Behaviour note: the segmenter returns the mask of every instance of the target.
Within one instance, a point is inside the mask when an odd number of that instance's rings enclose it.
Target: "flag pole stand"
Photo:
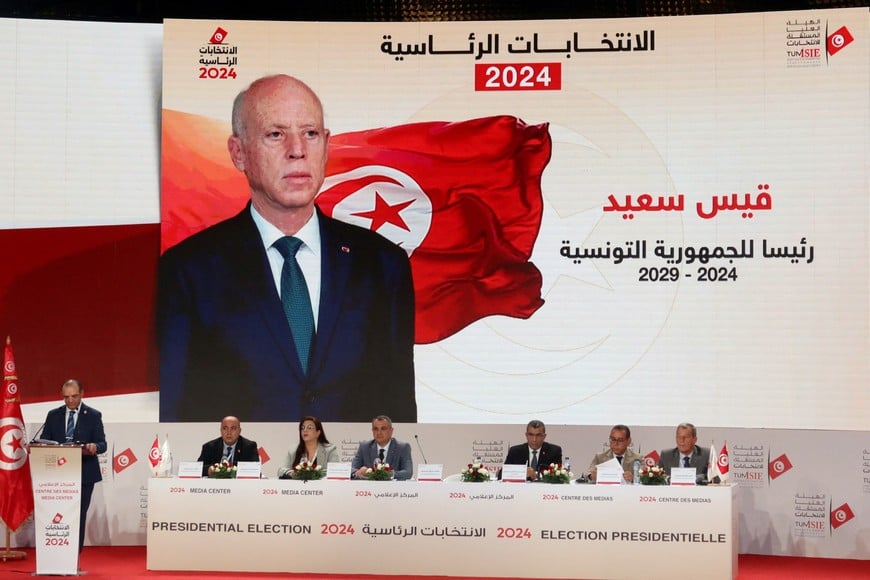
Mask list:
[[[0,561],[5,562],[9,560],[20,560],[26,558],[26,552],[14,550],[10,550],[11,542],[11,532],[7,526],[6,529],[6,537],[5,550],[0,551]]]

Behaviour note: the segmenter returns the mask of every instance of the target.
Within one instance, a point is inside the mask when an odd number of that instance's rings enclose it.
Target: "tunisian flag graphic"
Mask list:
[[[17,530],[34,509],[31,477],[26,446],[26,440],[16,368],[10,339],[7,337],[4,350],[3,371],[3,391],[2,412],[0,412],[0,518],[11,531]]]
[[[423,122],[335,135],[331,137],[325,182],[316,202],[325,214],[375,231],[406,249],[410,257],[416,297],[416,344],[440,341],[480,318],[497,314],[528,319],[542,304],[540,271],[529,261],[541,224],[543,204],[540,180],[551,155],[549,124],[529,125],[512,116],[496,116],[457,122]],[[229,127],[201,117],[165,110],[163,116],[161,249],[167,249],[192,234],[238,212],[250,196],[244,176],[232,166],[225,145]]]

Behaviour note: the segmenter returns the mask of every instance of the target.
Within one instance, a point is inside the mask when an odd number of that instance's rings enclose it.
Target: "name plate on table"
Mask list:
[[[326,478],[329,480],[349,480],[351,477],[351,463],[347,462],[328,462],[327,467]]]
[[[236,464],[237,469],[236,476],[237,479],[260,479],[261,473],[261,465],[259,461],[241,461]]]
[[[502,481],[507,482],[525,482],[527,478],[527,468],[525,464],[519,465],[504,464],[502,468]]]
[[[420,464],[418,467],[417,481],[441,481],[443,478],[443,464]]]
[[[179,463],[178,476],[180,478],[196,478],[198,479],[202,477],[203,462],[199,461],[183,461]]]
[[[599,464],[596,469],[596,485],[620,485],[623,481],[624,474],[622,466],[614,459],[615,465],[611,465]]]
[[[697,473],[695,468],[691,467],[687,468],[681,467],[679,468],[675,467],[671,469],[670,481],[670,485],[691,486],[696,485],[696,477]]]

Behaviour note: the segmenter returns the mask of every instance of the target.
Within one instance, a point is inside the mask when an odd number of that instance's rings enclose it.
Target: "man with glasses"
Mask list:
[[[631,483],[633,479],[633,463],[637,460],[643,464],[643,457],[629,448],[631,444],[631,437],[630,428],[625,425],[619,424],[612,427],[609,438],[609,449],[601,453],[595,454],[585,474],[589,481],[596,481],[597,473],[597,465],[615,459],[622,465],[624,481]]]
[[[203,444],[201,452],[197,461],[203,461],[202,475],[207,476],[213,472],[215,464],[225,460],[231,465],[236,465],[241,461],[260,461],[257,442],[241,437],[241,430],[239,418],[232,416],[227,416],[222,419],[220,426],[221,436]]]
[[[504,464],[511,465],[526,465],[527,480],[531,481],[538,480],[540,472],[551,464],[562,464],[562,450],[560,446],[546,442],[546,428],[543,422],[539,420],[532,420],[527,424],[525,433],[526,443],[513,446],[509,448]],[[501,469],[497,477],[501,478]]]

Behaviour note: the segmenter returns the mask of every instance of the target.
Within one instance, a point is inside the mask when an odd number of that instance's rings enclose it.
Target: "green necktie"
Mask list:
[[[314,321],[310,298],[304,276],[296,259],[296,254],[303,241],[294,237],[286,236],[276,241],[273,245],[280,252],[284,259],[284,263],[281,274],[281,298],[287,320],[290,326],[303,372],[307,372],[311,345],[314,334]]]

